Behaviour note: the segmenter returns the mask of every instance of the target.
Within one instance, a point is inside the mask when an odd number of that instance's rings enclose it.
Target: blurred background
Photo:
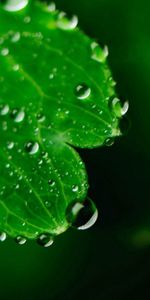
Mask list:
[[[145,300],[150,299],[150,194],[150,132],[150,5],[150,0],[55,0],[57,7],[71,14],[77,14],[79,18],[79,24],[86,34],[97,39],[102,46],[109,45],[109,62],[114,78],[117,82],[117,92],[121,99],[130,101],[130,108],[128,116],[131,122],[131,127],[127,135],[117,140],[113,146],[108,148],[100,148],[93,150],[81,150],[80,154],[86,164],[89,177],[90,188],[89,192],[90,196],[96,203],[99,210],[99,218],[96,224],[88,231],[83,232],[70,230],[57,238],[52,248],[44,249],[33,242],[29,242],[22,247],[17,245],[10,239],[0,245],[0,289],[1,299],[34,300],[34,299],[67,300],[83,299],[92,300],[118,300],[135,299]]]

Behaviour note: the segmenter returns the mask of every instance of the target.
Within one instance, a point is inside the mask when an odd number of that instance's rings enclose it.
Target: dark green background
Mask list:
[[[89,176],[90,188],[89,194],[95,201],[99,209],[99,219],[93,228],[85,232],[79,232],[71,230],[58,237],[52,247],[47,249],[40,248],[32,241],[21,247],[17,245],[10,239],[0,245],[0,298],[22,300],[29,299],[72,300],[76,299],[103,300],[150,299],[150,286],[149,282],[150,274],[150,183],[149,175],[150,167],[150,34],[150,1],[142,0],[131,1],[113,0],[56,0],[57,7],[71,13],[77,13],[80,26],[88,35],[97,39],[103,45],[107,44],[110,52],[109,61],[114,77],[117,82],[117,91],[121,98],[130,102],[129,118],[131,122],[131,128],[127,136],[117,140],[114,147],[79,151],[86,164]]]

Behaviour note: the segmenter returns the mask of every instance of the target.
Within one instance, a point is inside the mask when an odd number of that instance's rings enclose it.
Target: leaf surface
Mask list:
[[[66,208],[75,201],[83,203],[87,196],[88,182],[85,166],[74,147],[91,148],[104,145],[105,141],[121,134],[118,127],[121,107],[119,105],[119,115],[111,104],[111,99],[115,97],[114,82],[106,61],[106,48],[104,51],[76,27],[77,20],[75,16],[70,20],[63,14],[43,4],[33,1],[27,7],[17,12],[7,11],[0,7],[0,175],[0,229],[13,237],[22,236],[33,239],[44,232],[54,235],[64,232],[69,226],[66,217]]]

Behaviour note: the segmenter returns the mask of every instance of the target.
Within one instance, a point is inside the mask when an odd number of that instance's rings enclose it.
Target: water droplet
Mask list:
[[[16,123],[19,123],[23,121],[25,116],[25,112],[22,110],[15,109],[11,112],[11,116]]]
[[[7,104],[5,105],[1,105],[0,108],[0,115],[3,116],[7,114],[8,114],[9,110],[9,106]]]
[[[0,241],[2,242],[6,240],[7,236],[5,232],[0,232]]]
[[[1,55],[3,56],[7,56],[9,53],[9,49],[7,48],[3,48],[1,51]]]
[[[44,233],[46,234],[42,234],[38,237],[37,242],[38,244],[44,247],[48,247],[52,245],[54,241],[52,237],[53,236],[49,236],[51,235]]]
[[[89,97],[91,93],[91,89],[85,84],[81,84],[77,86],[75,90],[75,94],[77,97],[79,99],[83,100]]]
[[[122,113],[121,112],[121,105],[120,98],[119,100],[116,96],[115,98],[110,99],[110,103],[113,110],[113,111],[117,117],[121,117]]]
[[[66,214],[66,218],[68,222],[71,226],[76,228],[80,230],[85,230],[93,226],[96,221],[98,217],[98,211],[94,203],[89,199],[82,203],[77,201],[71,204],[67,209]]]
[[[45,205],[48,209],[51,205],[51,202],[47,201],[45,201]]]
[[[19,64],[17,64],[13,66],[13,70],[16,71],[18,71],[20,67]]]
[[[107,138],[105,141],[105,146],[108,146],[109,147],[113,145],[114,143],[114,138]]]
[[[8,142],[7,147],[10,151],[11,148],[12,150],[14,146],[14,142]]]
[[[16,190],[19,189],[19,188],[20,187],[18,183],[15,187]]]
[[[47,159],[48,157],[48,152],[43,152],[41,153],[43,157],[43,158]]]
[[[78,23],[78,17],[75,15],[74,15],[69,19],[66,14],[67,13],[61,12],[60,12],[58,16],[57,25],[60,29],[67,30],[71,30],[76,28]]]
[[[31,21],[31,17],[30,16],[26,16],[24,19],[24,23],[29,24]]]
[[[38,115],[37,113],[37,119],[39,123],[40,121],[40,123],[45,121],[45,116],[43,114],[39,113]]]
[[[106,45],[105,45],[103,50],[105,58],[107,58],[109,54],[108,46]]]
[[[43,163],[43,160],[41,160],[37,163],[40,165],[44,164]]]
[[[106,60],[107,55],[108,57],[108,49],[106,45],[104,48],[104,50],[102,49],[101,48],[98,44],[99,43],[93,42],[91,45],[92,53],[91,58],[99,62],[104,63]]]
[[[57,183],[53,180],[51,178],[48,182],[48,184],[52,187]]]
[[[120,117],[126,114],[129,108],[129,103],[130,102],[126,101],[125,102],[122,106],[121,100],[116,97],[111,100],[110,98],[110,102],[113,110],[117,117]]]
[[[49,12],[54,12],[56,10],[56,6],[54,2],[50,2],[52,3],[48,4],[47,9]]]
[[[27,239],[21,236],[17,236],[15,240],[17,244],[22,245],[24,245],[26,243]]]
[[[21,32],[17,32],[12,36],[11,40],[14,44],[15,43],[19,41],[21,36],[20,33]]]
[[[39,144],[36,142],[28,142],[25,147],[26,151],[31,155],[36,154],[38,152],[39,148]]]
[[[26,7],[29,1],[30,0],[6,0],[3,6],[4,9],[8,11],[15,12],[13,11],[18,11]]]
[[[52,73],[50,74],[49,75],[49,79],[52,80],[54,78],[54,74]]]
[[[129,108],[129,102],[127,101],[126,100],[122,107],[121,112],[122,116],[126,114]]]
[[[77,185],[73,185],[72,187],[72,191],[75,192],[77,192],[79,188]]]

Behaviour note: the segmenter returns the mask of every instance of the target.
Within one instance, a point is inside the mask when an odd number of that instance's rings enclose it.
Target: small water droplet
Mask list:
[[[14,146],[14,142],[8,142],[7,147],[10,151],[11,148],[12,150]]]
[[[108,49],[106,45],[104,48],[104,50],[102,49],[101,48],[98,44],[99,43],[93,42],[91,45],[92,53],[91,58],[99,62],[104,63],[106,60],[107,55],[108,57]]]
[[[17,236],[15,240],[17,244],[22,245],[24,245],[26,243],[27,239],[22,236]]]
[[[24,19],[24,23],[29,24],[31,21],[31,17],[30,16],[26,16]]]
[[[9,49],[7,48],[3,48],[1,51],[1,55],[3,56],[7,56],[9,53]]]
[[[38,244],[46,248],[47,247],[51,246],[52,245],[54,241],[52,237],[53,236],[48,235],[50,234],[44,233],[46,234],[42,234],[38,237],[37,242]]]
[[[25,147],[26,151],[31,155],[36,154],[38,152],[39,148],[39,144],[36,142],[28,142]]]
[[[20,187],[18,183],[15,187],[16,190],[19,189],[19,188]]]
[[[43,152],[41,153],[43,158],[47,159],[48,157],[48,152]]]
[[[0,232],[0,241],[2,242],[6,240],[7,236],[5,232]]]
[[[105,45],[103,50],[105,58],[108,57],[109,53],[109,50],[107,45]]]
[[[122,107],[121,112],[122,116],[126,114],[129,108],[129,102],[127,101],[126,100]]]
[[[23,110],[13,109],[12,113],[11,111],[11,116],[16,123],[19,123],[23,121],[25,116],[25,112]]]
[[[78,17],[75,15],[74,15],[69,19],[66,14],[67,13],[62,12],[60,12],[58,16],[57,25],[60,29],[67,30],[71,30],[76,28],[78,24]]]
[[[56,9],[56,4],[54,2],[50,2],[52,3],[48,4],[47,9],[49,12],[54,12]]]
[[[12,37],[11,40],[14,44],[15,43],[19,41],[21,36],[20,32],[16,32]]]
[[[119,100],[116,96],[115,98],[110,99],[110,103],[113,111],[117,117],[121,117],[122,113],[121,112],[121,105],[120,98]]]
[[[54,78],[54,74],[52,73],[50,74],[49,75],[49,79],[52,80]]]
[[[37,118],[38,122],[42,123],[43,122],[45,121],[45,117],[42,113],[38,113],[40,114],[37,114]]]
[[[8,114],[9,110],[9,106],[7,104],[5,105],[0,105],[0,115],[3,116],[7,114]]]
[[[85,84],[81,84],[77,86],[75,90],[75,94],[77,97],[79,99],[83,100],[89,97],[91,93],[91,89]]]
[[[56,183],[54,180],[50,179],[48,182],[49,186],[53,187]]]
[[[114,143],[114,138],[107,138],[105,141],[105,146],[109,147],[113,145]]]
[[[77,192],[79,188],[77,185],[73,185],[72,187],[72,191],[75,192]]]
[[[92,200],[88,199],[82,203],[77,201],[71,204],[67,209],[66,214],[66,218],[68,222],[71,226],[76,228],[80,230],[85,230],[93,226],[96,221],[98,217],[98,211],[95,205]]]
[[[48,209],[51,205],[51,203],[49,201],[45,201],[45,205]]]
[[[29,1],[30,0],[6,0],[3,6],[3,8],[7,11],[13,12],[21,10],[26,7]]]
[[[20,67],[19,64],[15,64],[13,67],[14,72],[15,71],[18,71]]]

